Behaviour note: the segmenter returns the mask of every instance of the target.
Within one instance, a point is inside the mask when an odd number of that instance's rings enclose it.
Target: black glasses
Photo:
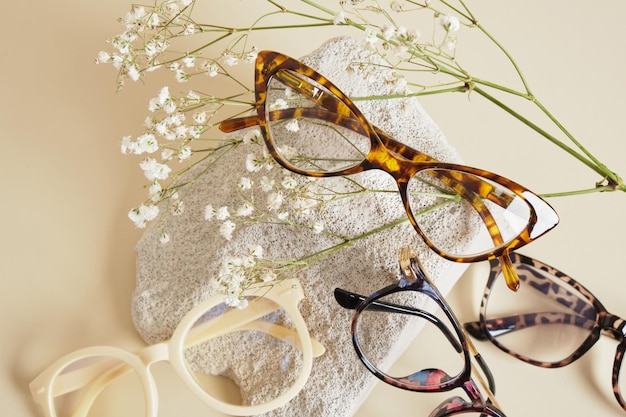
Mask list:
[[[499,410],[493,396],[495,385],[490,370],[463,331],[458,321],[445,300],[422,268],[414,251],[409,246],[401,249],[400,260],[401,279],[398,283],[388,286],[366,297],[337,288],[334,296],[342,307],[355,310],[351,327],[352,339],[357,355],[370,372],[384,382],[402,389],[419,392],[446,392],[460,387],[469,398],[469,402],[457,395],[442,402],[430,415],[440,417],[471,413],[484,416],[504,417],[504,413]],[[385,342],[391,338],[389,330],[401,326],[409,331],[418,331],[425,325],[437,326],[436,340],[428,339],[425,343],[435,343],[438,348],[436,357],[430,358],[425,362],[420,352],[415,352],[410,367],[394,370],[392,375],[385,360],[387,355]],[[474,378],[482,385],[487,394],[486,400],[475,382]],[[473,366],[472,358],[479,364],[480,371]]]
[[[528,243],[555,227],[559,220],[555,211],[541,198],[521,185],[491,172],[456,164],[442,162],[397,141],[368,121],[350,99],[327,79],[303,63],[277,52],[261,51],[258,55],[255,67],[255,79],[256,115],[224,120],[219,127],[223,132],[231,132],[248,127],[259,126],[267,147],[274,159],[285,168],[293,172],[313,177],[343,176],[379,168],[393,176],[397,184],[408,218],[427,245],[442,257],[457,262],[475,262],[499,257],[505,266],[507,282],[511,289],[516,289],[519,283],[508,258],[507,253]],[[447,234],[441,233],[442,228],[448,229],[455,239],[447,239]],[[441,219],[447,219],[443,226]]]
[[[626,321],[608,311],[587,288],[564,273],[535,259],[514,252],[510,254],[514,266],[523,284],[518,292],[511,296],[498,281],[502,271],[498,262],[491,262],[491,269],[481,304],[479,322],[465,323],[465,327],[474,338],[490,341],[502,350],[519,359],[537,366],[548,368],[562,367],[575,361],[590,349],[604,334],[619,341],[612,371],[612,385],[614,394],[621,407],[626,411],[626,403],[622,393],[626,392],[626,373],[621,369],[626,345]]]

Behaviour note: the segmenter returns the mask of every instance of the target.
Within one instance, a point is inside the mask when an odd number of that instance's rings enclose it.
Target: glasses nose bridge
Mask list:
[[[626,320],[618,316],[607,312],[602,314],[600,320],[601,329],[606,332],[610,333],[615,339],[622,341],[626,340]]]
[[[137,355],[142,362],[146,368],[150,368],[154,364],[158,362],[170,362],[170,346],[168,342],[161,342],[144,348],[137,352]]]

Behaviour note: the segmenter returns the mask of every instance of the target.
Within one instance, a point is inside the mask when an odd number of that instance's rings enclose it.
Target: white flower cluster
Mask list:
[[[322,207],[334,196],[325,189],[323,193],[315,179],[295,175],[279,167],[263,144],[261,154],[249,153],[246,158],[246,168],[250,175],[239,179],[237,186],[241,200],[241,205],[231,208],[224,206],[215,207],[211,202],[205,206],[204,217],[206,221],[222,221],[219,231],[223,238],[230,241],[237,226],[241,225],[264,222],[289,225],[302,228],[307,228],[316,233],[321,233],[324,229],[324,221],[319,218],[322,214]],[[255,129],[245,134],[243,143],[258,143],[259,131]]]
[[[139,80],[143,74],[165,66],[163,63],[168,63],[166,68],[173,72],[178,82],[187,82],[193,75],[205,74],[211,77],[226,73],[220,63],[230,66],[236,65],[240,60],[250,63],[256,61],[257,51],[255,46],[239,52],[229,49],[225,50],[220,56],[203,57],[201,49],[192,54],[176,52],[171,44],[178,38],[188,37],[201,31],[190,16],[195,0],[163,0],[153,6],[134,5],[121,21],[125,26],[124,32],[115,36],[110,42],[114,49],[114,52],[100,51],[96,59],[96,63],[111,63],[119,71],[118,88],[122,88],[126,79]]]
[[[240,297],[244,289],[252,283],[259,282],[269,282],[275,280],[277,277],[271,262],[263,261],[263,248],[257,245],[250,248],[248,253],[227,256],[222,262],[217,276],[212,278],[210,284],[215,288],[219,288],[225,295],[225,302],[230,306],[241,308],[247,307],[247,299]]]

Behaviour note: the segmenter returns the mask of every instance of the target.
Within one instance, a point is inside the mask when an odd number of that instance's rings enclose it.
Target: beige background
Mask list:
[[[105,47],[104,40],[120,31],[115,19],[127,12],[127,0],[91,1],[66,0],[62,1],[1,2],[0,137],[2,148],[0,228],[4,237],[0,244],[0,414],[7,416],[39,416],[27,392],[27,382],[59,356],[83,346],[105,344],[134,349],[142,345],[130,321],[130,303],[134,282],[134,246],[140,234],[126,218],[126,211],[143,197],[141,174],[133,161],[119,155],[119,138],[137,132],[145,114],[147,100],[161,87],[157,82],[134,86],[121,94],[115,94],[113,68],[93,65],[96,53]],[[483,0],[472,6],[481,20],[517,58],[538,97],[608,166],[626,176],[626,147],[623,130],[625,102],[623,17],[626,13],[625,2],[614,0],[598,3],[562,0],[544,1]],[[477,97],[455,96],[425,98],[421,101],[468,164],[497,172],[516,180],[539,193],[592,186],[598,179],[595,174]],[[626,276],[623,265],[626,195],[619,193],[550,199],[562,219],[559,227],[523,251],[565,271],[588,286],[610,310],[625,317]],[[623,415],[609,389],[615,343],[603,339],[585,358],[563,370],[544,370],[520,363],[488,345],[478,345],[496,375],[499,403],[509,416],[538,415]],[[432,408],[426,395],[402,392],[381,384],[358,413],[359,417],[390,415],[427,415]],[[214,415],[177,384],[166,365],[156,366],[161,401],[160,417]],[[480,291],[485,279],[484,265],[476,265],[457,285],[448,299],[462,321],[476,318]],[[261,47],[278,49],[294,56],[304,55],[336,32],[329,31],[324,37],[269,37]],[[488,51],[473,49],[463,59],[483,72],[499,73],[499,66],[488,66]],[[219,5],[220,17],[228,17],[226,5],[241,15],[254,0],[235,0]],[[419,336],[409,352],[418,352],[428,340]]]

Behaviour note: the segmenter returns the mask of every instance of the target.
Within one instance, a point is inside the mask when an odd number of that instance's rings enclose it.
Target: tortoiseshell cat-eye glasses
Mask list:
[[[355,310],[351,326],[352,341],[358,357],[370,372],[387,384],[413,392],[445,393],[444,398],[428,416],[433,417],[444,417],[462,415],[505,417],[494,397],[495,383],[487,365],[463,331],[462,326],[437,288],[422,267],[416,254],[411,247],[403,247],[400,253],[400,280],[366,297],[338,288],[334,292],[336,300],[343,308]],[[406,331],[429,331],[426,345],[432,348],[413,352],[407,359],[390,366],[388,359],[388,349],[385,343],[396,338],[399,326]],[[463,391],[470,401],[459,395],[449,397],[447,393],[457,389]]]
[[[297,60],[274,51],[263,51],[258,54],[255,66],[255,83],[256,115],[225,120],[219,126],[222,131],[229,132],[258,125],[270,153],[279,164],[292,172],[313,177],[345,176],[373,169],[384,170],[395,179],[409,220],[426,244],[442,257],[457,262],[475,262],[499,257],[507,272],[506,279],[510,288],[517,289],[519,282],[507,256],[508,252],[523,246],[555,227],[558,222],[558,216],[548,203],[526,188],[510,180],[490,172],[457,164],[441,162],[392,138],[380,129],[370,124],[353,102],[326,78]],[[458,244],[464,237],[471,239],[472,245]],[[442,223],[443,218],[463,220]],[[458,240],[445,239],[448,235],[456,236]]]
[[[622,366],[626,345],[626,321],[608,311],[587,288],[564,273],[535,259],[514,252],[509,255],[522,283],[520,291],[512,296],[499,281],[502,270],[498,262],[491,261],[491,268],[480,309],[479,321],[464,324],[471,335],[480,340],[488,340],[505,352],[523,361],[540,367],[555,368],[570,364],[587,352],[599,340],[601,333],[618,341],[612,373],[612,386],[615,397],[622,408],[626,411],[626,402],[623,395],[626,391],[626,373]]]

